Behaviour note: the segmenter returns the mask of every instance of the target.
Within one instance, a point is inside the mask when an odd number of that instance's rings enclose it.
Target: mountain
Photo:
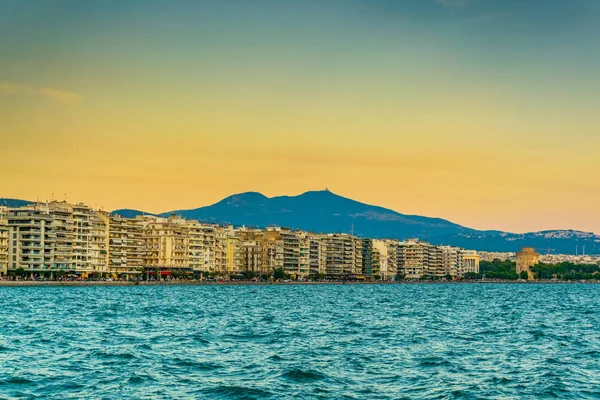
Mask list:
[[[140,215],[155,215],[137,210],[131,209],[119,209],[111,212],[111,214],[119,215],[126,218],[135,218]]]
[[[33,202],[25,200],[16,199],[8,198],[0,198],[0,206],[13,207],[22,207],[33,203]]]
[[[548,231],[517,234],[498,231],[480,231],[468,228],[443,219],[401,214],[391,210],[358,202],[335,194],[327,190],[307,192],[297,196],[282,196],[270,198],[254,191],[230,196],[213,205],[189,210],[177,210],[160,215],[167,216],[174,213],[185,218],[214,223],[264,227],[271,225],[295,228],[322,233],[352,233],[366,237],[379,238],[420,238],[439,245],[446,244],[485,251],[514,252],[525,246],[533,247],[542,252],[573,254],[585,245],[588,254],[600,254],[600,236],[580,231]]]
[[[327,190],[307,192],[297,196],[282,196],[269,198],[259,193],[251,192],[233,195],[213,205],[190,210],[178,210],[161,215],[166,216],[174,213],[185,218],[215,223],[262,227],[274,225],[322,233],[331,232],[350,232],[367,237],[429,237],[470,232],[472,230],[442,219],[400,214],[391,210],[358,202],[335,194]]]
[[[376,238],[420,238],[439,245],[451,245],[483,251],[514,252],[525,246],[534,248],[541,253],[581,254],[585,248],[585,254],[600,254],[600,236],[592,233],[573,230],[553,230],[520,234],[497,231],[481,231],[465,227],[443,219],[401,214],[392,210],[366,204],[334,194],[328,190],[307,192],[297,196],[280,196],[270,198],[256,192],[248,192],[230,196],[212,205],[189,210],[178,210],[160,214],[166,217],[174,213],[189,219],[196,219],[203,222],[261,227],[280,226],[322,233],[353,233],[360,236]],[[0,198],[0,206],[19,207],[33,203],[25,200]],[[145,214],[153,214],[131,209],[119,209],[112,213],[131,218]]]

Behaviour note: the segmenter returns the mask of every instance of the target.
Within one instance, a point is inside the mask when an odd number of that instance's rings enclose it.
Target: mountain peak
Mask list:
[[[322,190],[307,191],[297,196],[297,197],[306,196],[312,196],[331,197],[343,197],[339,195],[334,193],[327,188],[326,188]]]

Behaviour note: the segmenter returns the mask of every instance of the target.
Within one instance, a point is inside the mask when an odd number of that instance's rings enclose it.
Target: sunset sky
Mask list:
[[[569,228],[600,232],[600,1],[592,0],[326,0],[100,1],[0,0],[0,197],[31,199],[67,198],[107,209],[132,208],[155,212],[209,205],[233,193],[256,190],[270,197],[327,188],[338,194],[405,213],[442,217],[472,228],[523,231]]]

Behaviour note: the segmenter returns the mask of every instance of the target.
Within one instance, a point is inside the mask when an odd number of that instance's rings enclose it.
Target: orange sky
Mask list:
[[[41,3],[15,6],[15,21],[2,23],[19,40],[0,42],[0,107],[0,196],[34,200],[65,197],[107,209],[132,208],[155,212],[209,205],[234,192],[257,191],[273,196],[326,188],[341,195],[405,213],[442,217],[472,228],[520,231],[567,228],[600,232],[598,136],[598,57],[586,56],[587,36],[567,26],[564,34],[580,40],[581,53],[575,53],[559,32],[551,40],[522,32],[526,44],[517,47],[500,33],[530,16],[510,9],[503,18],[469,3],[451,9],[433,0],[428,8],[402,11],[420,17],[417,22],[396,24],[373,11],[334,8],[314,9],[309,0],[301,10],[271,2],[264,9],[277,14],[277,24],[268,11],[236,14],[234,5],[225,10],[214,4],[197,15],[209,19],[201,28],[181,10],[152,9],[137,10],[107,9],[104,14],[64,9],[51,21]],[[495,21],[498,31],[486,31],[488,42],[478,43],[468,32],[481,14]],[[588,27],[580,16],[571,16],[578,27]]]

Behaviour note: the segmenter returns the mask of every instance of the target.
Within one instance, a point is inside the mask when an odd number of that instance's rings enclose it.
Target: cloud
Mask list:
[[[80,95],[75,93],[60,91],[48,88],[45,88],[40,90],[41,93],[58,101],[63,103],[70,104],[74,104],[78,103],[81,99]]]
[[[0,93],[12,94],[17,93],[27,93],[45,96],[62,103],[73,105],[79,102],[82,98],[82,96],[76,93],[69,92],[48,88],[39,88],[31,86],[11,83],[0,83]]]
[[[470,1],[471,0],[436,0],[438,3],[444,6],[451,7],[462,7],[467,5]]]

